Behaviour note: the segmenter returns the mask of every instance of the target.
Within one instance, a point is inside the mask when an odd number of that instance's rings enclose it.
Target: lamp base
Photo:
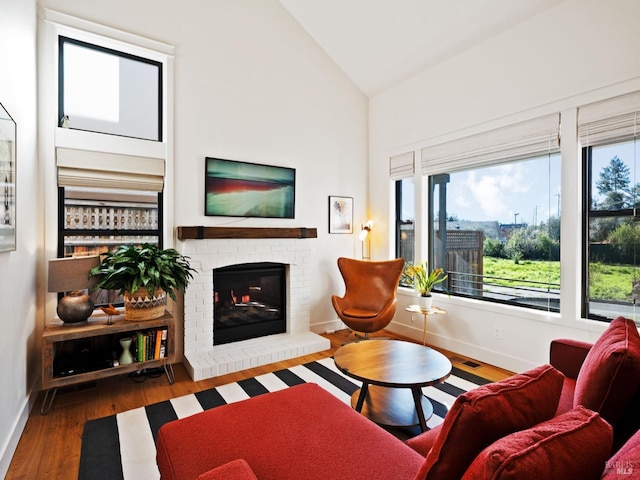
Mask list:
[[[94,303],[90,296],[80,291],[71,291],[58,302],[57,311],[58,317],[65,323],[74,323],[85,322],[93,312],[94,308]]]

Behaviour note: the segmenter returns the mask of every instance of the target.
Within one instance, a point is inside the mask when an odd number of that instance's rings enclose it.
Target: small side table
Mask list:
[[[428,309],[423,309],[418,305],[411,305],[405,309],[406,311],[412,313],[412,314],[417,313],[423,315],[423,323],[424,321],[423,329],[423,345],[426,345],[427,320],[427,315],[442,314],[448,313],[446,311],[435,306]]]

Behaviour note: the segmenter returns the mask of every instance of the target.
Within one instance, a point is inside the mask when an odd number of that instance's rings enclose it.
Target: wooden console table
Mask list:
[[[51,410],[58,388],[96,380],[116,375],[129,373],[149,368],[162,367],[170,384],[176,382],[172,364],[175,360],[175,323],[172,314],[167,313],[158,319],[136,322],[125,320],[123,316],[113,319],[113,324],[107,324],[107,318],[103,316],[90,317],[88,321],[80,324],[66,324],[62,322],[50,323],[45,327],[42,340],[42,388],[46,390],[41,407],[41,414],[45,415]],[[165,356],[161,358],[135,362],[123,366],[114,361],[112,351],[119,348],[119,339],[130,336],[137,332],[160,331],[167,329]],[[64,360],[70,365],[62,371],[53,367]],[[91,365],[86,360],[91,358]]]

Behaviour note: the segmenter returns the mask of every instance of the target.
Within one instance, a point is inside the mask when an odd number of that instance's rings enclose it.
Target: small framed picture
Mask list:
[[[353,233],[353,197],[333,196],[329,196],[329,234],[346,234]]]

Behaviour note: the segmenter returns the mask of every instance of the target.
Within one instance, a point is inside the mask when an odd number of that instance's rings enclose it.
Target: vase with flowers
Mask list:
[[[439,268],[429,271],[427,262],[424,261],[417,265],[409,263],[404,267],[402,277],[402,283],[413,285],[419,295],[419,302],[421,309],[426,310],[430,309],[432,305],[432,298],[431,293],[435,285],[442,282],[447,279],[447,276],[442,268]]]

